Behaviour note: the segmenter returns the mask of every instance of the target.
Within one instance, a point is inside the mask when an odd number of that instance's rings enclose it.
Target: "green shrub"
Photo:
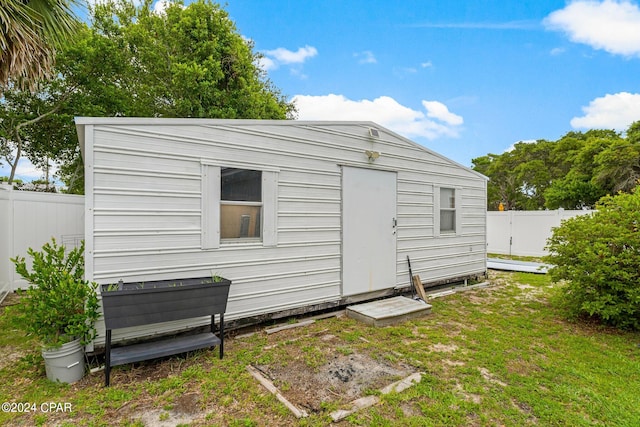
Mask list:
[[[554,266],[549,273],[554,281],[566,281],[562,289],[563,302],[573,316],[585,316],[599,320],[606,324],[625,329],[640,329],[640,191],[637,187],[631,194],[621,194],[603,197],[599,202],[593,214],[574,217],[563,222],[560,227],[554,229],[552,237],[547,241],[547,248],[550,253],[544,260]]]
[[[86,344],[95,338],[96,332],[94,324],[100,314],[96,292],[97,284],[84,280],[84,241],[80,248],[75,248],[67,253],[63,245],[58,246],[54,238],[50,243],[46,243],[39,252],[29,248],[27,252],[32,259],[32,266],[30,272],[25,258],[18,256],[12,259],[16,268],[16,272],[28,281],[30,285],[28,289],[18,291],[21,297],[17,305],[10,307],[9,313],[14,324],[28,334],[37,337],[46,348],[54,348],[80,337],[82,344]]]

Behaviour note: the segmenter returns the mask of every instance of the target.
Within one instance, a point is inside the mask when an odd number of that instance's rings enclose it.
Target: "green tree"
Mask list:
[[[492,154],[473,159],[474,169],[489,177],[487,206],[489,210],[495,210],[501,202],[508,209],[523,209],[527,210],[564,208],[569,209],[592,208],[599,199],[607,194],[614,194],[619,191],[629,192],[636,186],[640,177],[640,122],[635,122],[629,129],[624,137],[612,130],[592,130],[585,132],[569,132],[557,141],[538,140],[534,143],[517,143],[512,150],[499,155]]]
[[[613,196],[606,196],[599,201],[596,212],[590,215],[579,216],[563,221],[562,225],[554,230],[552,237],[548,241],[547,249],[551,252],[544,260],[555,266],[548,271],[554,281],[563,283],[561,300],[572,316],[593,318],[614,326],[622,328],[640,329],[640,192],[637,188],[630,193],[623,193]]]
[[[49,76],[52,69],[56,50],[65,44],[68,39],[75,31],[78,25],[78,21],[71,8],[78,6],[82,3],[78,0],[4,0],[0,9],[0,94],[11,82],[19,88],[33,90],[41,79]]]
[[[473,169],[491,178],[487,186],[488,197],[487,209],[496,211],[501,202],[506,210],[524,210],[540,209],[544,207],[545,201],[543,197],[544,192],[551,182],[549,159],[551,142],[540,140],[535,143],[520,142],[515,144],[513,149],[500,155],[492,154],[473,159]]]
[[[640,120],[630,126],[626,133],[626,138],[622,139],[616,140],[594,158],[595,167],[594,174],[592,181],[598,185],[615,193],[619,191],[628,192],[635,188],[640,178]]]
[[[150,0],[137,7],[131,0],[112,0],[98,3],[91,10],[91,26],[81,26],[72,42],[56,56],[56,77],[33,97],[51,100],[49,107],[53,111],[40,121],[40,130],[29,132],[29,139],[23,136],[25,154],[36,163],[50,158],[60,164],[59,175],[72,192],[83,192],[83,168],[73,122],[73,116],[202,117],[219,118],[286,119],[295,117],[295,108],[267,78],[263,70],[258,66],[259,54],[253,52],[253,44],[240,35],[224,10],[209,0],[199,0],[186,6],[181,2],[171,3],[164,14],[153,13]]]
[[[198,0],[186,6],[180,1],[170,4],[163,14],[153,13],[150,0],[137,7],[131,1],[121,0],[98,3],[92,11],[92,28],[82,34],[81,40],[65,53],[61,70],[66,80],[82,87],[102,115],[178,117],[243,118],[283,119],[292,117],[295,110],[272,84],[258,65],[259,55],[252,51],[254,45],[241,36],[226,12],[217,5],[208,0]]]
[[[501,155],[489,154],[472,160],[473,165],[473,169],[481,173],[490,178],[487,187],[487,193],[488,197],[487,204],[487,209],[492,210],[497,210],[501,202],[507,210],[516,209],[519,204],[520,195],[516,177],[510,172],[514,165],[514,160],[509,152]]]
[[[620,141],[621,137],[613,130],[591,130],[585,133],[574,133],[568,134],[568,139],[572,140],[570,145],[573,149],[566,151],[564,162],[568,163],[569,169],[565,176],[560,177],[554,181],[545,193],[546,207],[553,209],[559,208],[572,209],[593,208],[599,199],[607,194],[611,194],[615,192],[612,186],[602,186],[603,182],[596,179],[598,165],[596,160],[600,154],[609,150],[611,146]],[[578,141],[577,146],[573,144]]]
[[[61,158],[71,147],[71,141],[65,138],[69,131],[67,122],[72,123],[72,116],[63,114],[64,107],[68,107],[68,99],[72,92],[62,92],[54,84],[48,83],[43,91],[36,93],[25,90],[10,89],[4,92],[0,106],[0,159],[10,166],[11,171],[7,181],[11,184],[14,180],[16,169],[21,158],[26,156],[34,164],[43,169],[48,170],[51,158]]]
[[[640,143],[640,120],[631,124],[629,128],[626,132],[626,137],[627,141],[633,144],[635,144]]]
[[[514,154],[518,160],[518,165],[512,170],[515,176],[519,186],[519,190],[522,195],[520,205],[522,209],[529,210],[542,209],[545,205],[544,193],[551,183],[553,178],[552,174],[553,168],[550,162],[550,153],[553,143],[543,140],[539,140],[535,143],[520,143],[515,145]]]

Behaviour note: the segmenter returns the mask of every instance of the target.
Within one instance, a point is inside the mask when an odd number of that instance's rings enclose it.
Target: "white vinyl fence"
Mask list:
[[[84,196],[56,194],[14,190],[8,185],[0,184],[0,302],[8,292],[28,285],[20,276],[16,274],[14,266],[10,259],[18,255],[27,257],[27,249],[31,247],[38,250],[53,237],[59,242],[70,248],[79,245],[84,236]]]
[[[18,255],[26,257],[28,247],[39,249],[54,236],[58,242],[68,247],[76,247],[84,237],[84,196],[68,195],[12,190],[9,186],[0,184],[0,302],[8,292],[26,286],[26,282],[15,273],[14,265],[9,259]],[[551,211],[523,211],[487,212],[487,252],[495,254],[530,256],[542,256],[546,254],[544,248],[553,228],[559,226],[563,219],[592,212],[584,210],[560,210]]]
[[[589,214],[593,211],[586,210],[566,210],[561,209],[550,211],[509,211],[499,212],[495,211],[487,212],[487,253],[526,256],[543,256],[547,254],[545,248],[547,239],[552,236],[552,228],[559,226],[562,220],[579,215]]]

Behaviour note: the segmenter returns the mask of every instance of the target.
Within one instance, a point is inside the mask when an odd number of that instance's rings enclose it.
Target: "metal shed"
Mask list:
[[[140,118],[75,118],[85,163],[86,277],[102,284],[123,281],[167,279],[218,274],[232,279],[227,320],[295,313],[384,296],[409,285],[407,255],[411,258],[413,270],[428,284],[443,283],[486,274],[486,177],[372,122],[339,122]],[[152,331],[132,330],[125,337],[144,336]]]

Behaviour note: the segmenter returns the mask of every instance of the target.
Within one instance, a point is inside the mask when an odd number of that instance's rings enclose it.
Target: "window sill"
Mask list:
[[[255,239],[231,239],[227,240],[220,240],[220,248],[231,247],[231,248],[240,246],[247,247],[263,247],[263,241]]]

